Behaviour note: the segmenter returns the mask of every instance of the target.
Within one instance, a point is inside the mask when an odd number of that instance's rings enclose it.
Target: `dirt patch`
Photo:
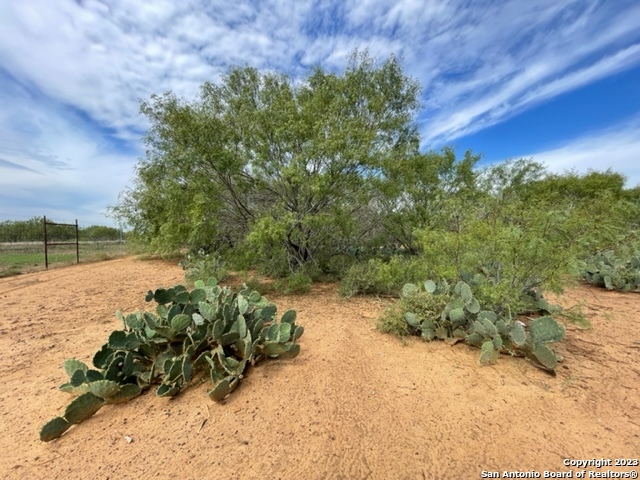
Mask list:
[[[172,400],[155,397],[152,391],[124,405],[108,406],[52,443],[41,443],[37,436],[43,423],[61,413],[72,397],[56,389],[67,379],[61,364],[70,356],[88,362],[113,329],[120,328],[114,310],[133,311],[150,307],[143,301],[146,290],[183,282],[183,271],[176,265],[155,261],[121,259],[0,279],[0,340],[1,364],[0,421],[2,425],[0,469],[5,478],[43,478],[54,479],[97,478],[354,479],[481,478],[481,471],[568,471],[563,459],[636,458],[640,455],[640,335],[637,327],[640,295],[615,293],[583,286],[571,290],[560,300],[567,306],[583,300],[593,328],[587,330],[568,325],[566,342],[558,346],[565,359],[554,378],[523,360],[503,356],[495,366],[477,366],[478,349],[410,339],[405,343],[375,330],[375,320],[385,305],[374,298],[341,299],[333,285],[316,285],[309,295],[271,298],[282,312],[292,307],[307,330],[301,340],[302,352],[296,359],[266,362],[250,371],[237,391],[222,405],[211,402],[206,395],[211,383],[192,386]],[[611,467],[590,470],[630,471],[630,467]]]

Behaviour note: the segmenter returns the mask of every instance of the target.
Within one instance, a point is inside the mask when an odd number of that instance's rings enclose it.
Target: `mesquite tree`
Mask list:
[[[142,102],[142,110],[152,125],[146,138],[147,156],[138,166],[136,184],[122,195],[113,213],[133,226],[135,232],[164,248],[241,245],[257,259],[268,258],[292,271],[311,264],[321,267],[331,258],[368,235],[377,227],[370,215],[374,181],[384,175],[385,166],[408,161],[417,154],[419,141],[415,120],[420,89],[417,83],[405,75],[397,59],[392,56],[379,65],[365,53],[355,53],[342,75],[316,67],[304,81],[295,81],[283,74],[261,72],[253,68],[232,68],[217,84],[205,82],[196,101],[187,102],[170,93]]]

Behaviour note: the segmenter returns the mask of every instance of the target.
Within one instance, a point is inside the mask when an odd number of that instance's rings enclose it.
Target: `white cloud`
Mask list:
[[[548,99],[640,63],[640,4],[636,1],[558,0],[470,2],[459,0],[319,0],[305,3],[293,0],[233,1],[170,0],[109,2],[102,0],[51,1],[33,0],[0,3],[0,159],[35,169],[49,168],[60,188],[88,190],[95,172],[119,178],[132,169],[136,157],[108,148],[107,128],[134,150],[140,149],[139,138],[148,125],[139,112],[139,100],[168,90],[192,98],[204,80],[218,80],[230,65],[250,65],[261,69],[287,71],[298,81],[312,65],[321,64],[330,69],[343,69],[352,51],[367,48],[374,57],[385,58],[392,52],[404,58],[407,73],[419,79],[424,89],[425,113],[419,118],[424,146],[441,144],[499,122]],[[2,178],[16,191],[30,191],[34,173],[1,162]],[[113,198],[121,187],[120,183],[95,185],[95,190]]]
[[[525,156],[546,164],[550,171],[560,173],[574,169],[583,173],[591,169],[603,171],[609,169],[624,174],[627,178],[626,187],[631,188],[640,185],[640,117],[608,129],[595,132],[591,132],[555,148]]]

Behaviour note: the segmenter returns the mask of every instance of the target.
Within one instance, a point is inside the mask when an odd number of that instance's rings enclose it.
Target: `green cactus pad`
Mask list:
[[[131,350],[137,348],[141,343],[136,337],[135,333],[129,333],[122,331],[114,331],[109,337],[108,343],[108,347],[114,350]]]
[[[436,327],[435,333],[436,337],[442,340],[448,338],[448,332],[447,328],[443,327],[438,327],[437,329]]]
[[[89,392],[89,383],[83,383],[77,386],[73,386],[71,383],[67,383],[60,386],[59,389],[64,392],[76,395],[80,395]]]
[[[256,320],[251,331],[252,337],[257,339],[260,335],[264,327],[264,322],[261,318],[257,320]]]
[[[193,368],[192,363],[186,359],[185,359],[182,366],[182,374],[184,382],[189,382],[191,381]]]
[[[523,326],[519,323],[514,323],[511,328],[510,333],[509,331],[509,336],[512,341],[514,345],[520,347],[524,345],[526,341],[526,333]]]
[[[279,337],[281,342],[286,342],[290,340],[292,329],[293,331],[292,324],[288,323],[287,323],[281,323],[279,327]]]
[[[506,336],[508,335],[510,330],[506,323],[503,319],[499,319],[495,322],[496,330],[497,328],[499,334],[502,335]]]
[[[107,399],[111,397],[117,393],[120,389],[120,385],[114,381],[108,380],[98,380],[100,381],[91,382],[89,385],[90,392],[94,395],[103,399]]]
[[[280,355],[279,358],[282,359],[289,359],[294,358],[299,354],[300,350],[300,345],[298,344],[290,344],[287,350]]]
[[[413,295],[418,292],[418,288],[415,284],[408,283],[403,286],[402,291],[402,296],[405,297],[409,297]]]
[[[265,306],[262,309],[261,315],[264,321],[267,322],[271,320],[277,312],[277,308],[274,304],[269,304]]]
[[[100,350],[94,355],[92,362],[95,367],[99,369],[106,368],[110,362],[110,357],[113,355],[114,351],[110,348],[108,344],[104,344]]]
[[[225,379],[218,383],[215,388],[209,391],[208,394],[209,398],[217,402],[222,401],[231,391],[230,384],[229,380]]]
[[[175,298],[175,294],[173,290],[167,290],[162,288],[158,288],[153,294],[153,298],[157,303],[162,305],[167,304],[173,302]]]
[[[424,288],[427,293],[433,294],[436,290],[437,287],[436,286],[435,282],[431,280],[428,280],[424,282]]]
[[[272,356],[280,355],[285,352],[288,348],[286,344],[278,342],[266,342],[263,347],[263,353],[267,355]]]
[[[69,384],[74,387],[77,387],[86,382],[86,375],[85,371],[78,369],[73,374],[70,379],[70,380]]]
[[[464,321],[465,319],[465,314],[463,309],[461,308],[456,308],[452,310],[451,310],[448,315],[450,320],[455,323],[459,323]]]
[[[425,319],[421,324],[421,329],[424,330],[430,329],[435,331],[436,327],[436,326],[435,322],[431,319]]]
[[[245,319],[243,315],[238,315],[235,323],[233,327],[233,330],[237,332],[239,337],[240,338],[244,338],[247,334],[247,327]]]
[[[96,370],[90,370],[87,371],[85,375],[86,377],[87,382],[92,382],[100,380],[103,380],[104,378],[102,373]]]
[[[422,338],[428,341],[429,341],[433,340],[436,336],[435,329],[427,328],[423,328],[422,331],[422,335],[421,333]]]
[[[114,356],[109,366],[105,371],[104,375],[105,379],[120,382],[123,377],[122,368],[124,359],[124,355],[120,355]]]
[[[473,323],[472,328],[472,333],[478,334],[479,335],[483,337],[487,335],[488,335],[483,324],[479,321],[477,320]]]
[[[459,288],[459,293],[463,300],[466,305],[470,304],[471,303],[473,299],[473,295],[471,289],[469,285],[463,282],[461,282],[457,285],[461,286]],[[455,287],[458,288],[458,286]]]
[[[189,301],[193,304],[198,304],[205,301],[207,296],[205,290],[200,288],[195,288],[190,294]]]
[[[64,369],[68,376],[71,378],[76,371],[79,370],[85,372],[89,369],[86,364],[76,359],[67,359],[64,363]]]
[[[219,340],[220,338],[223,334],[225,327],[225,323],[223,319],[219,319],[214,322],[213,326],[212,335],[215,340]]]
[[[492,337],[494,337],[498,332],[496,327],[493,322],[492,322],[487,318],[486,318],[482,320],[482,326],[483,326],[487,336]]]
[[[453,338],[465,340],[463,339],[466,339],[467,335],[466,331],[463,328],[459,327],[453,331]]]
[[[295,329],[292,337],[292,341],[296,341],[302,336],[304,332],[304,328],[302,325],[298,325]]]
[[[495,312],[488,310],[484,310],[480,312],[479,311],[477,319],[480,321],[487,319],[494,323],[496,322],[498,318]]]
[[[553,372],[557,364],[557,359],[554,353],[549,347],[544,344],[537,344],[533,350],[533,354],[538,362],[546,369]]]
[[[477,299],[473,298],[470,303],[466,304],[465,307],[467,311],[473,314],[478,314],[480,311],[481,307]]]
[[[470,333],[465,339],[466,343],[467,343],[474,346],[479,347],[482,345],[484,337],[481,334],[477,333]]]
[[[77,424],[90,417],[102,407],[105,403],[103,399],[89,392],[78,397],[68,405],[65,411],[64,417],[67,422],[71,424]]]
[[[173,319],[172,318],[179,314],[183,312],[183,305],[175,304],[168,309],[166,318],[169,322]]]
[[[495,349],[493,341],[487,341],[482,344],[481,353],[478,360],[479,364],[484,365],[491,364],[496,362],[499,356],[499,352]]]
[[[167,384],[163,384],[158,387],[156,391],[156,395],[160,397],[170,397],[175,396],[178,392],[179,394],[180,389],[178,386]]]
[[[143,319],[145,323],[146,326],[151,329],[155,329],[157,325],[158,320],[159,320],[156,316],[149,312],[144,312],[143,315]]]
[[[420,326],[420,322],[416,315],[412,312],[408,312],[404,314],[404,318],[408,325],[413,326],[411,327],[416,327]]]
[[[59,437],[67,430],[71,427],[71,424],[61,417],[55,417],[42,427],[40,434],[40,440],[46,442],[51,441]]]
[[[549,343],[561,341],[564,338],[565,332],[564,328],[559,324],[550,316],[545,316],[533,320],[529,325],[529,331],[533,340],[537,343],[542,342]]]
[[[262,297],[260,293],[256,291],[252,291],[249,296],[248,298],[251,303],[258,303]]]
[[[221,336],[219,340],[220,345],[225,346],[231,345],[237,341],[240,338],[238,332],[232,331],[221,335]]]
[[[106,404],[114,404],[123,403],[141,394],[142,390],[138,385],[134,384],[127,384],[120,386],[119,391],[115,394],[106,399]]]
[[[185,314],[181,313],[174,316],[171,320],[171,328],[177,332],[181,332],[185,330],[191,323],[191,317]]]
[[[168,362],[170,366],[169,370],[165,378],[169,383],[173,383],[177,381],[179,376],[182,375],[184,358],[180,358],[172,362]]]
[[[242,295],[238,295],[237,302],[240,315],[243,315],[248,311],[249,307],[249,303],[247,299]]]
[[[135,314],[130,314],[125,317],[124,322],[127,327],[132,330],[136,330],[141,329],[145,326],[143,319],[139,316]]]
[[[295,310],[287,310],[282,316],[280,321],[283,323],[291,324],[291,325],[295,324],[297,314]]]
[[[199,311],[203,318],[210,322],[214,319],[215,315],[215,310],[213,306],[211,304],[207,303],[200,302],[198,306]]]
[[[279,341],[279,336],[280,332],[279,325],[274,323],[274,324],[270,325],[266,330],[266,338],[270,341]]]

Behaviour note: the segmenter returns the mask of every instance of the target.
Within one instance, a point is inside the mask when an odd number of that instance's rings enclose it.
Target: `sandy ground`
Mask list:
[[[0,471],[4,478],[63,479],[196,478],[253,479],[428,479],[482,478],[482,472],[507,471],[563,472],[583,470],[564,466],[564,460],[640,458],[640,335],[638,325],[640,295],[614,293],[583,286],[569,290],[562,300],[567,306],[582,301],[593,326],[587,330],[568,324],[566,341],[557,348],[566,357],[555,378],[533,367],[525,360],[503,356],[495,366],[477,366],[478,350],[459,344],[452,347],[440,342],[427,344],[415,338],[404,342],[375,330],[375,320],[385,305],[373,298],[341,299],[332,285],[318,285],[305,296],[271,297],[281,312],[293,307],[306,330],[301,340],[302,352],[296,359],[265,362],[250,371],[237,391],[223,404],[214,404],[206,396],[210,383],[195,385],[171,400],[156,397],[152,391],[124,405],[108,406],[54,442],[40,443],[38,433],[45,421],[62,413],[71,396],[56,389],[67,379],[62,367],[65,358],[76,357],[88,363],[111,331],[120,327],[113,311],[129,312],[150,307],[143,301],[146,290],[182,282],[180,267],[157,261],[121,259],[0,279],[0,377],[3,383],[0,392]],[[638,471],[640,467],[615,467],[586,467],[587,472]]]

